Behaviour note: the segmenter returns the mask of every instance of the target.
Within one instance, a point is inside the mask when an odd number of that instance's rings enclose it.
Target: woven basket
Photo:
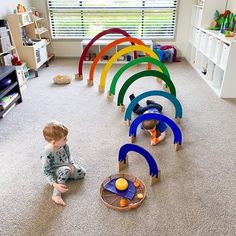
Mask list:
[[[138,208],[142,203],[146,197],[146,188],[144,184],[140,179],[135,176],[134,176],[127,174],[116,174],[110,176],[103,181],[100,187],[100,196],[103,203],[109,208],[120,211],[126,211]],[[132,200],[126,199],[127,203],[127,205],[122,207],[120,205],[120,201],[122,197],[117,195],[114,193],[107,191],[104,187],[105,185],[114,179],[118,179],[116,178],[124,178],[134,183],[135,181],[139,182],[140,186],[136,188],[136,192],[134,197]],[[143,194],[143,198],[138,200],[137,196],[138,192]]]

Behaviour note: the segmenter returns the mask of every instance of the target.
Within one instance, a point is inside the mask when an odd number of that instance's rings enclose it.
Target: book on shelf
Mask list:
[[[8,34],[7,29],[6,27],[0,27],[0,47],[1,45],[0,50],[2,52],[7,52],[11,50],[11,42]]]
[[[0,111],[4,110],[19,94],[17,93],[12,93],[12,94],[5,96],[4,97],[0,99]]]

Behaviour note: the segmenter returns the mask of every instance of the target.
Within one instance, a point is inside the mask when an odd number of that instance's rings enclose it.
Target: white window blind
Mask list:
[[[54,39],[69,39],[73,38],[90,39],[102,31],[111,28],[120,28],[126,31],[133,37],[136,37],[142,39],[173,39],[175,34],[177,7],[178,0],[79,0],[48,0],[48,7],[52,36]],[[111,39],[119,38],[121,34],[110,34],[102,38]]]

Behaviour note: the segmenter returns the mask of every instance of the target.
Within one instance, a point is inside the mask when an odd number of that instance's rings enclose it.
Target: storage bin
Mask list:
[[[200,35],[200,50],[203,54],[207,54],[206,53],[207,39],[208,37],[206,33],[205,32],[201,32]]]
[[[230,49],[230,46],[225,43],[224,42],[223,46],[221,58],[220,63],[220,65],[222,69],[226,69],[227,64],[228,60],[229,53]]]
[[[216,46],[216,41],[218,40],[214,37],[210,35],[209,34],[208,40],[206,52],[206,54],[212,61],[214,58]]]
[[[211,80],[213,79],[213,74],[215,67],[215,65],[212,61],[208,60],[207,68],[206,79]]]
[[[221,40],[217,40],[216,43],[215,51],[213,61],[217,64],[219,64],[221,59],[222,50],[223,46],[223,42]]]
[[[224,72],[222,69],[217,66],[216,65],[214,71],[213,75],[213,79],[212,83],[213,87],[218,88],[220,88],[223,80]]]

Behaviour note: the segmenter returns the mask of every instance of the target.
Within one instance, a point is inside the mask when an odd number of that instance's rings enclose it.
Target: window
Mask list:
[[[100,32],[109,28],[120,28],[128,32],[132,37],[136,37],[140,39],[173,39],[175,34],[176,18],[177,4],[179,0],[79,0],[48,0],[48,7],[51,26],[52,37],[56,39],[68,39],[73,38],[90,39]],[[119,37],[121,35],[111,34],[103,37],[107,39],[114,39]]]

